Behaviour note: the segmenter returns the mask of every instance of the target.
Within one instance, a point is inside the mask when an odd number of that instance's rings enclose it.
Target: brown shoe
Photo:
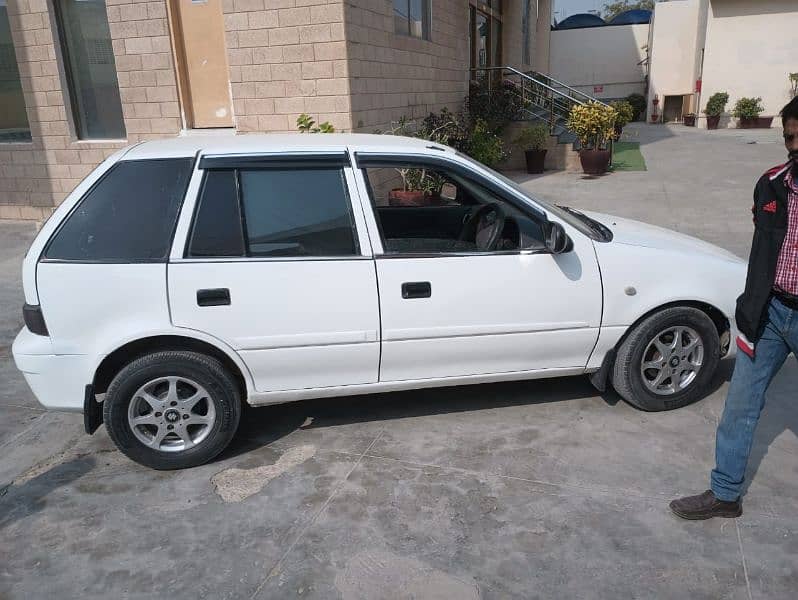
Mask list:
[[[731,502],[718,500],[710,489],[703,493],[703,494],[681,498],[671,502],[669,506],[674,514],[684,519],[691,520],[702,520],[715,517],[734,518],[738,517],[742,515],[742,507],[739,499]]]

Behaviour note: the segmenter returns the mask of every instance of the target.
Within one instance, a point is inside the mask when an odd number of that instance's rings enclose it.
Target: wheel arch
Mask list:
[[[617,351],[636,327],[641,323],[656,313],[672,308],[694,308],[704,313],[713,323],[717,329],[720,342],[720,355],[722,359],[727,354],[730,346],[731,323],[722,310],[707,302],[696,300],[675,300],[652,308],[640,316],[631,324],[627,327],[623,334],[605,355],[599,369],[590,376],[591,383],[601,392],[605,392],[614,363]]]
[[[231,356],[230,352],[206,340],[183,335],[168,334],[151,335],[126,342],[106,355],[95,369],[92,385],[95,394],[101,394],[106,392],[112,380],[125,365],[139,357],[152,352],[168,350],[189,351],[198,352],[216,358],[229,370],[238,385],[242,400],[247,400],[249,387],[248,382],[249,372],[239,358]]]

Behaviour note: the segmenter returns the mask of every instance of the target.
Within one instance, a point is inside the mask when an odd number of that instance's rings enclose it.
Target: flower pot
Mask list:
[[[580,160],[584,173],[591,175],[600,175],[606,173],[610,163],[611,155],[610,150],[586,150],[582,149],[579,154]]]
[[[650,117],[650,123],[654,124],[659,122],[659,116],[657,113],[653,113]]]
[[[718,128],[720,120],[720,115],[707,115],[707,129],[714,130]]]
[[[748,129],[757,127],[757,123],[758,119],[755,117],[743,117],[739,119],[738,128]]]
[[[527,174],[539,174],[544,172],[544,166],[547,149],[541,149],[539,150],[526,150],[525,153]]]
[[[394,189],[388,193],[389,206],[433,206],[442,205],[443,201],[439,194],[432,194],[427,191]]]
[[[685,126],[694,127],[696,122],[696,116],[694,115],[685,115],[684,118],[684,124]]]
[[[388,197],[390,206],[425,206],[429,204],[427,193],[425,191],[415,190],[392,189],[389,193]]]
[[[768,117],[757,117],[756,122],[757,120],[757,128],[770,128],[774,117],[770,116]]]

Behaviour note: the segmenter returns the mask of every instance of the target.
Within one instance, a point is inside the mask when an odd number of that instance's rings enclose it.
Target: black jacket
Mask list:
[[[787,162],[770,170],[759,179],[754,190],[754,204],[752,208],[755,228],[749,261],[746,283],[743,294],[737,299],[736,318],[738,329],[752,342],[756,342],[763,333],[767,318],[767,307],[776,276],[778,258],[787,232],[788,216],[788,191],[785,184],[785,177],[789,171],[792,163]]]

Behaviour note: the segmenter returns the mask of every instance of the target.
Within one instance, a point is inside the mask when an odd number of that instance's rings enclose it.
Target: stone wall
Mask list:
[[[435,0],[432,4],[430,41],[394,34],[393,0],[346,0],[345,14],[352,99],[351,105],[354,130],[368,132],[385,128],[403,116],[414,120],[445,106],[457,108],[467,94],[469,59],[468,30],[468,3],[464,0]]]
[[[268,131],[290,131],[296,129],[296,117],[304,111],[320,122],[329,121],[339,130],[352,130],[344,22],[344,0],[224,0],[226,36],[230,74],[237,128],[241,132]]]
[[[165,0],[153,2],[137,2],[133,0],[107,0],[107,11],[128,139],[117,141],[81,141],[76,138],[59,46],[55,37],[55,22],[46,0],[8,0],[9,18],[32,137],[31,143],[0,144],[0,218],[16,218],[40,220],[46,217],[80,181],[105,158],[119,148],[139,140],[174,135],[180,131],[178,100],[168,32]]]

